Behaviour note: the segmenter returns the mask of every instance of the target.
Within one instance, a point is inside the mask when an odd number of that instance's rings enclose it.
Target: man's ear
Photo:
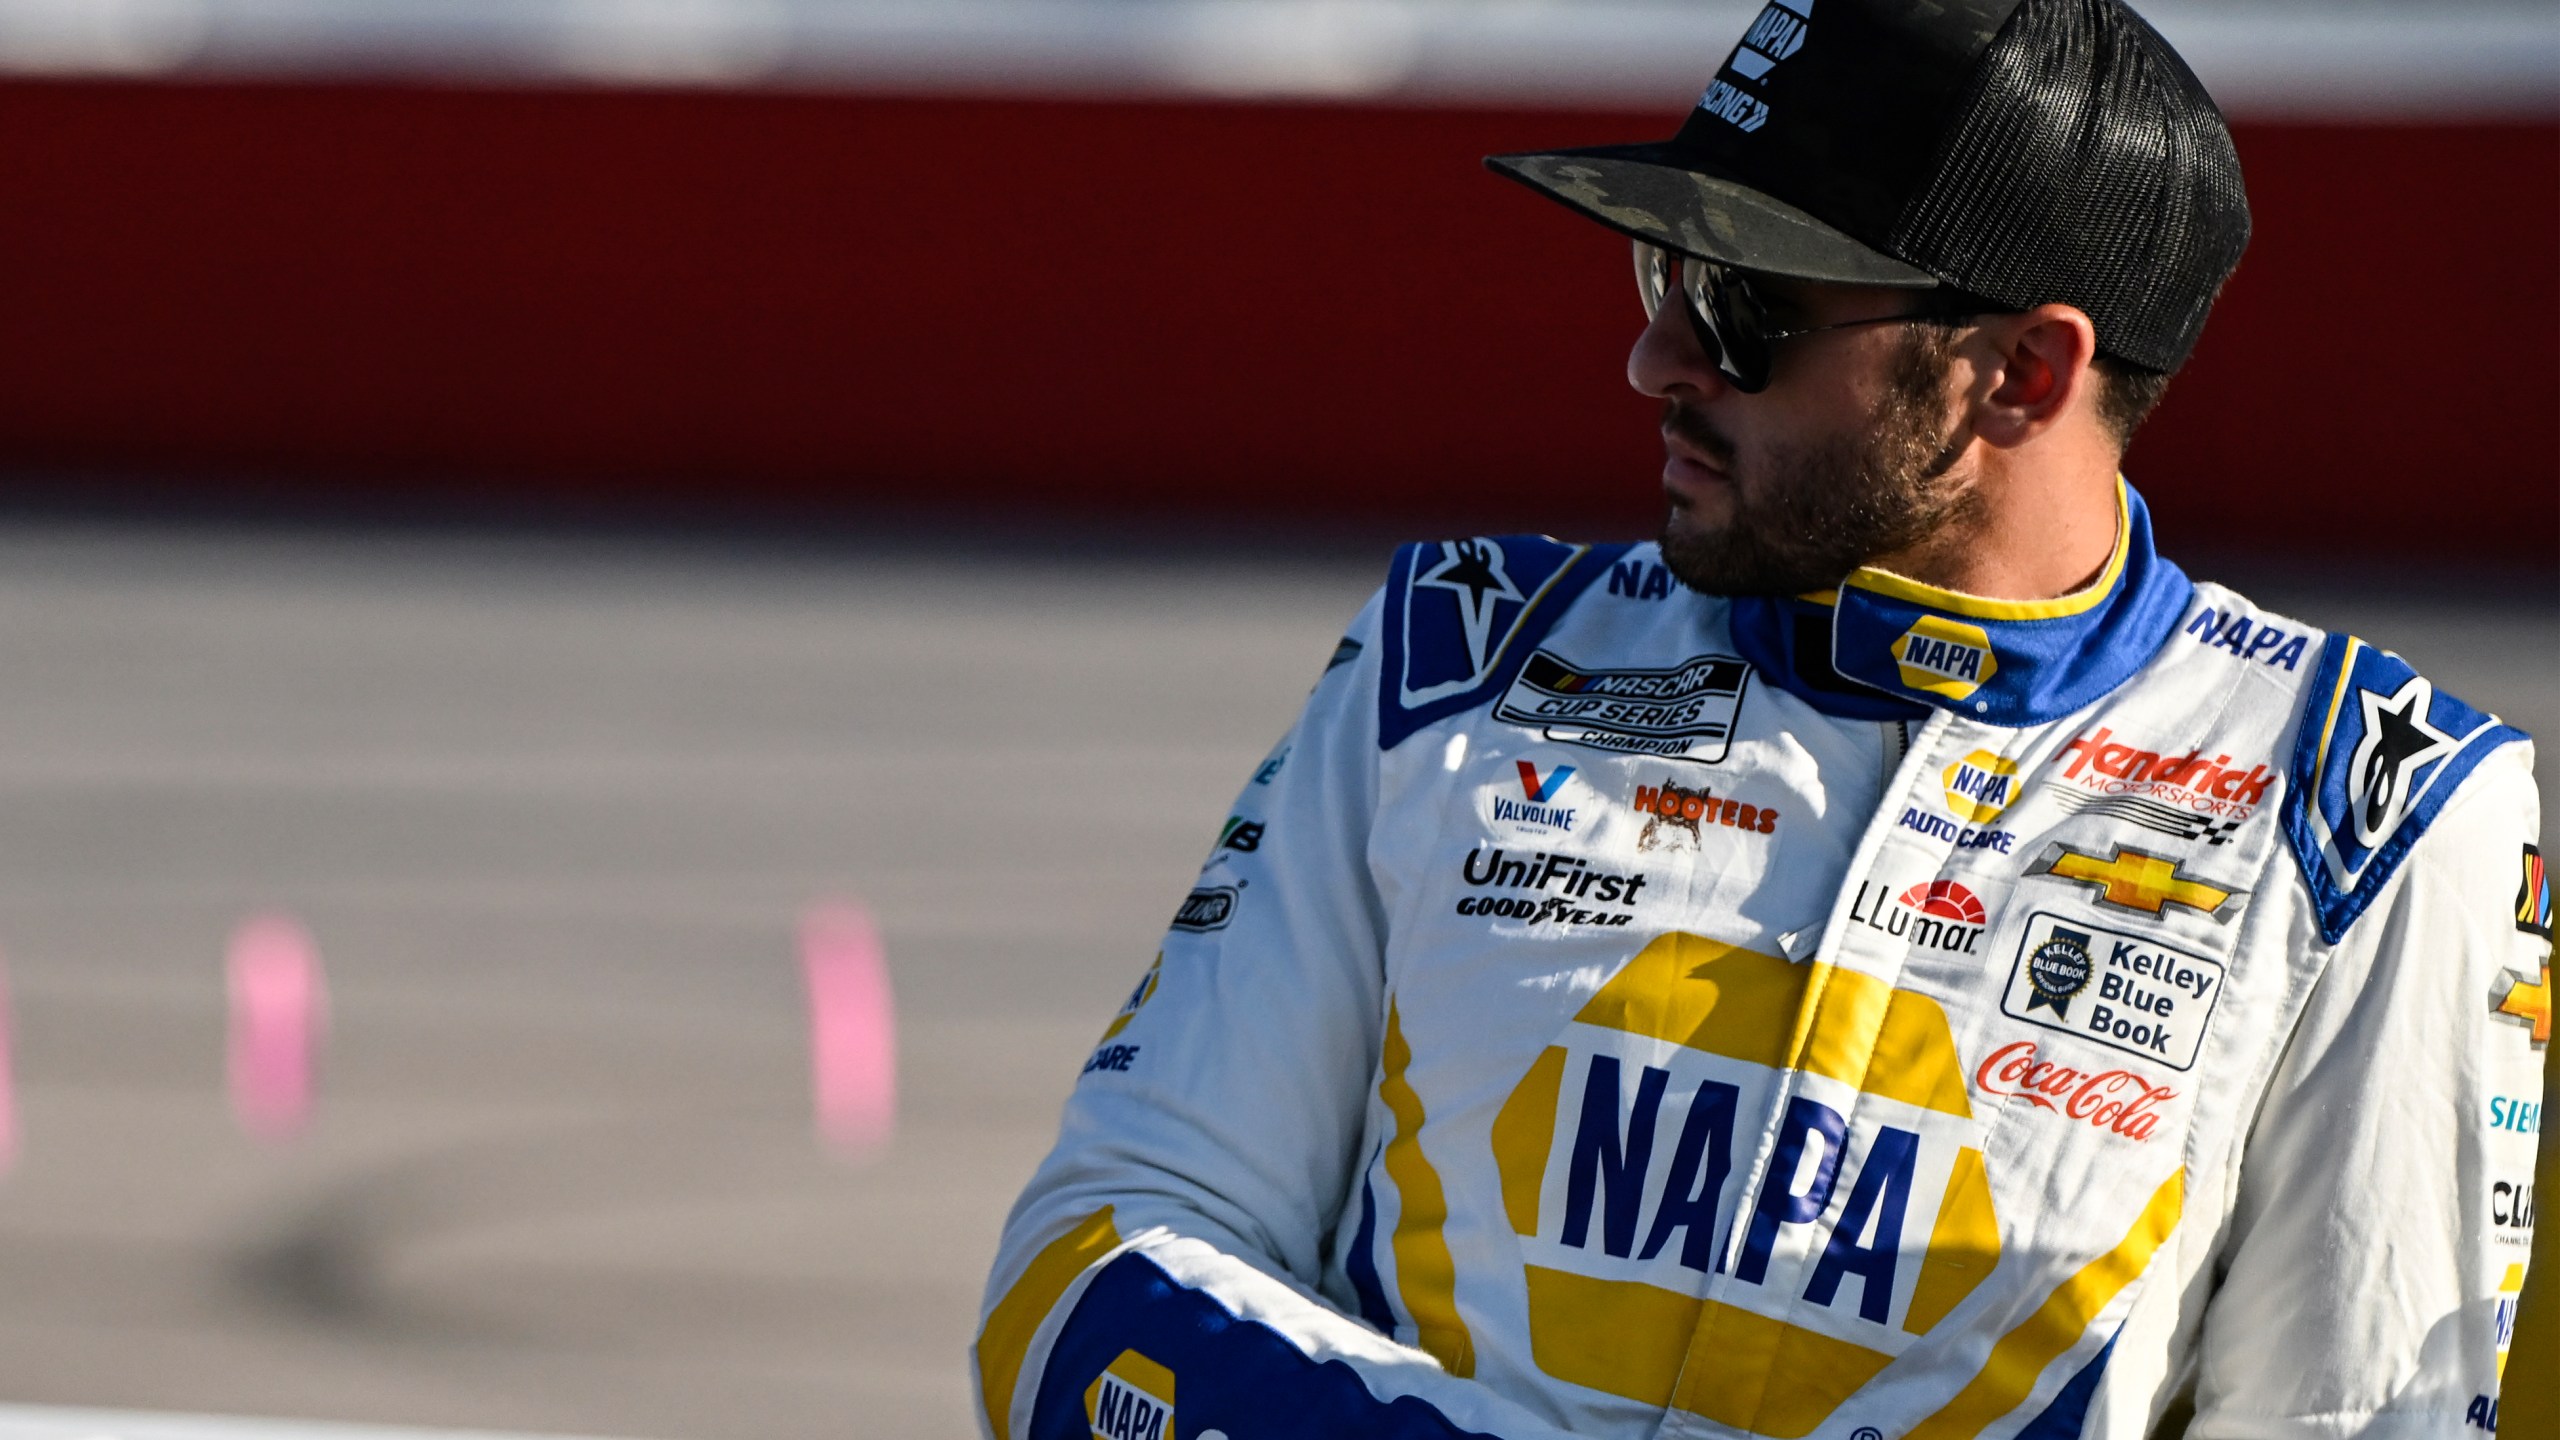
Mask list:
[[[1984,376],[1991,386],[1976,403],[1974,432],[1988,443],[2003,449],[2015,448],[2048,432],[2079,408],[2094,401],[2096,342],[2094,325],[2083,311],[2066,305],[2050,304],[2017,314],[1986,317],[1978,337],[1993,349]]]

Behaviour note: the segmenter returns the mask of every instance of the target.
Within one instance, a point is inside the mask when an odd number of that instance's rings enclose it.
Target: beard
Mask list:
[[[1737,449],[1701,412],[1674,397],[1666,405],[1661,426],[1705,453],[1734,480],[1735,510],[1729,523],[1714,532],[1679,526],[1685,503],[1675,498],[1660,540],[1665,567],[1688,588],[1712,595],[1790,596],[1836,588],[1850,573],[1874,559],[1926,541],[1968,513],[1976,496],[1946,478],[1964,450],[1963,437],[1950,431],[1945,391],[1954,337],[1933,326],[1912,326],[1893,362],[1885,394],[1867,422],[1816,442],[1775,447],[1748,474],[1737,466]]]

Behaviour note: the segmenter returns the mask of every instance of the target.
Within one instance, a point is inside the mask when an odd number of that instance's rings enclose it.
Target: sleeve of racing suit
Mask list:
[[[2206,1314],[2191,1436],[2252,1440],[2269,1437],[2488,1436],[2531,1241],[2531,1187],[2550,999],[2547,927],[2530,744],[2514,743],[2488,757],[2414,847],[2375,905],[2340,942],[2306,1007],[2246,1145],[2227,1269]]]
[[[1379,602],[1373,598],[1315,689],[1290,737],[1244,788],[1218,847],[1149,970],[1097,1047],[1066,1106],[1059,1140],[1010,1214],[991,1279],[974,1354],[984,1425],[994,1440],[1226,1436],[1557,1436],[1513,1404],[1327,1305],[1314,1289],[1354,1169],[1383,1040],[1383,916],[1366,855],[1376,790]]]

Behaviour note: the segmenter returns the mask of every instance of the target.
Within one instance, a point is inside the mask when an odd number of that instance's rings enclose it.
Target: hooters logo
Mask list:
[[[1993,1098],[2016,1098],[2136,1141],[2148,1141],[2159,1121],[2157,1107],[2179,1098],[2179,1092],[2168,1086],[2154,1086],[2145,1076],[2123,1069],[2087,1073],[2041,1059],[2037,1042],[2017,1040],[1994,1051],[1978,1066],[1974,1079],[1976,1092]]]

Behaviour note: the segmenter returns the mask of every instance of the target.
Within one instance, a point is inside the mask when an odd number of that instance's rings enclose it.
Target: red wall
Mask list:
[[[190,486],[657,503],[691,497],[751,507],[991,506],[1014,512],[1201,509],[1310,518],[1355,511],[1426,529],[1489,523],[1630,534],[1650,529],[1657,453],[1648,407],[1620,379],[1637,318],[1620,243],[1477,167],[1486,151],[1667,132],[1674,116],[1160,102],[1085,103],[723,93],[12,81],[0,90],[0,466],[88,473],[106,490],[174,471]],[[2242,127],[2259,237],[2191,368],[2129,463],[2174,544],[2222,549],[2346,544],[2389,557],[2549,560],[2560,551],[2560,125]]]

